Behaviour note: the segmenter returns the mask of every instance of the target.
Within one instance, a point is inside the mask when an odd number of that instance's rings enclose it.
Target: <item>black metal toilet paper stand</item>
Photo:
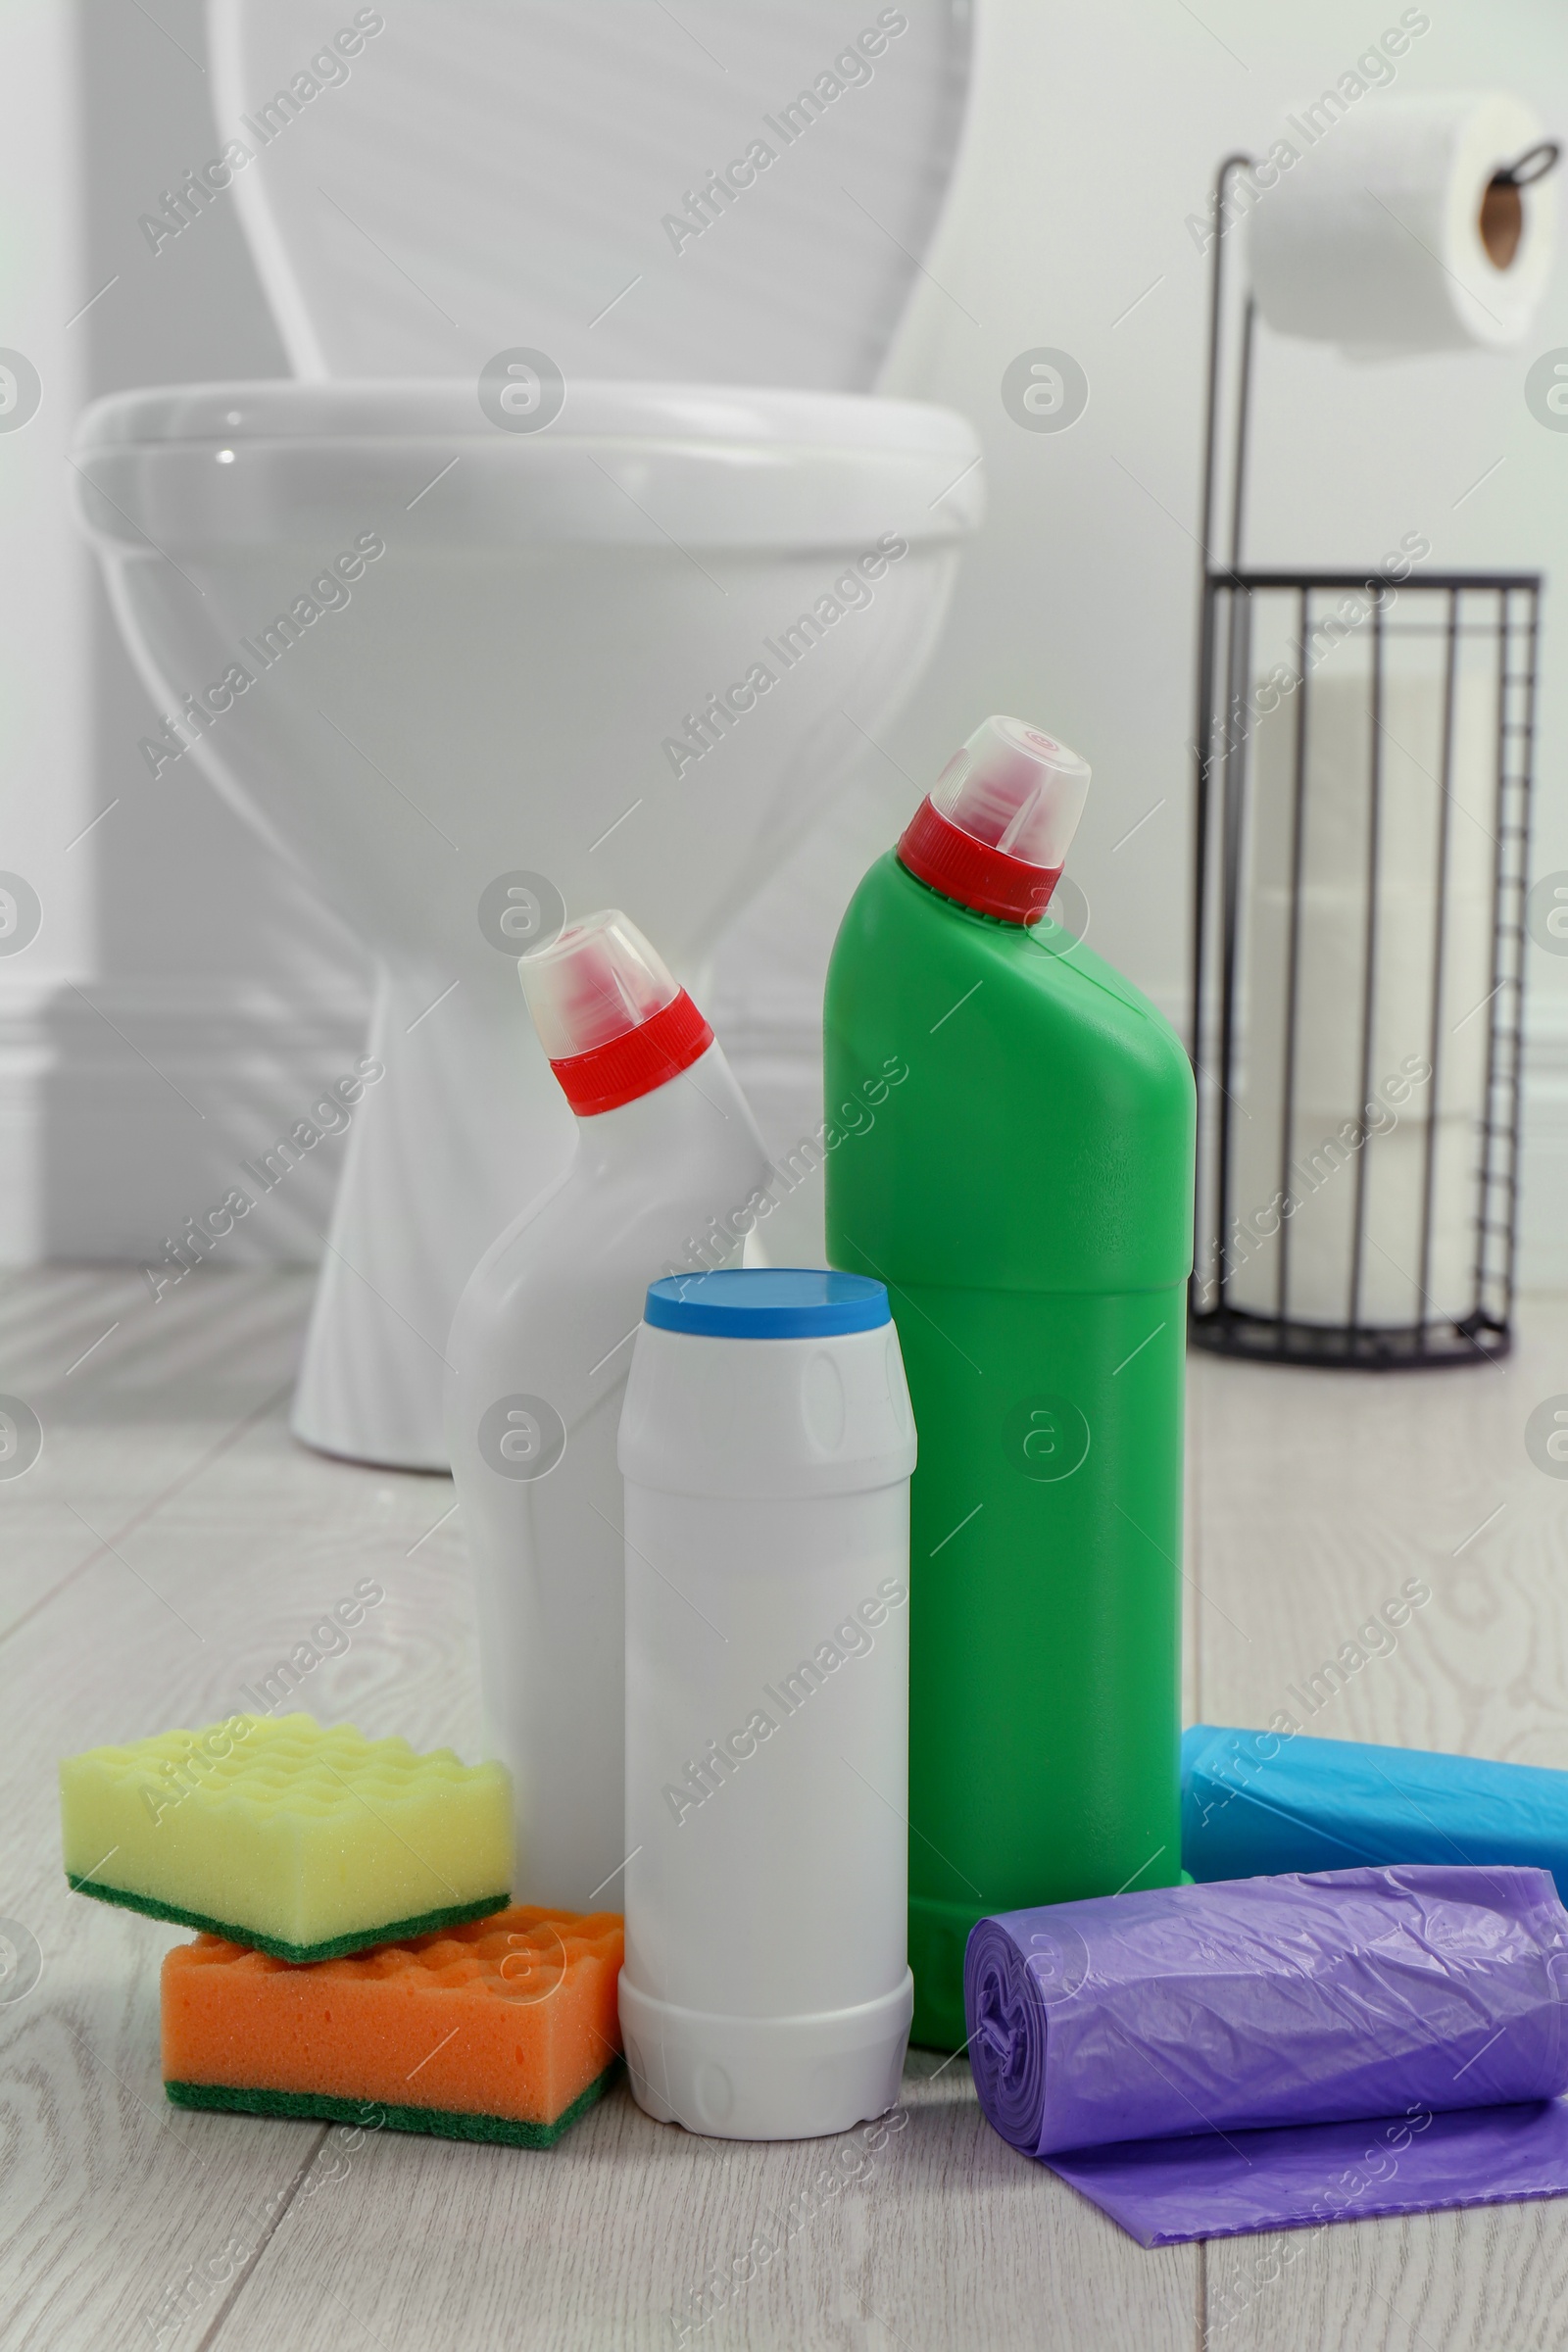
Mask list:
[[[1539,573],[1453,571],[1401,579],[1391,569],[1250,570],[1242,561],[1256,316],[1249,290],[1226,368],[1224,221],[1229,179],[1251,160],[1235,154],[1220,166],[1214,190],[1197,691],[1192,1050],[1199,1095],[1196,1259],[1189,1305],[1192,1340],[1216,1352],[1286,1363],[1386,1369],[1495,1359],[1510,1348],[1516,1251],[1526,892],[1542,577]],[[1293,1281],[1290,1222],[1314,1180],[1299,1146],[1297,1113],[1306,1020],[1302,987],[1303,838],[1313,812],[1308,774],[1313,722],[1311,647],[1348,601],[1366,606],[1370,672],[1364,865],[1355,880],[1365,899],[1360,969],[1358,1118],[1340,1129],[1335,1180],[1352,1188],[1336,1202],[1345,1239],[1343,1312],[1304,1311]],[[1369,1125],[1359,1123],[1383,1075],[1373,1064],[1380,969],[1380,858],[1386,759],[1382,724],[1392,606],[1398,599],[1401,633],[1442,638],[1442,749],[1435,803],[1430,1014],[1420,1055],[1429,1062],[1418,1231],[1411,1231],[1406,1268],[1414,1315],[1400,1324],[1372,1319],[1367,1300],[1385,1251],[1368,1232]],[[1455,694],[1462,644],[1470,663],[1479,639],[1494,665],[1496,724],[1490,805],[1493,832],[1490,994],[1464,1018],[1487,1021],[1483,1108],[1475,1126],[1468,1298],[1437,1304],[1433,1295],[1439,1142],[1452,1056],[1443,970],[1453,869]],[[1295,642],[1294,737],[1288,807],[1266,812],[1290,843],[1284,922],[1282,1014],[1270,1038],[1249,991],[1249,899],[1259,808],[1255,733],[1265,699],[1252,680],[1255,638],[1284,619]],[[1238,1165],[1250,1070],[1274,1052],[1280,1055],[1277,1152],[1270,1093],[1266,1200],[1244,1198]],[[1227,516],[1221,521],[1221,411],[1233,409]],[[1256,1253],[1267,1274],[1237,1282]],[[1247,1137],[1250,1167],[1260,1166],[1257,1137]]]

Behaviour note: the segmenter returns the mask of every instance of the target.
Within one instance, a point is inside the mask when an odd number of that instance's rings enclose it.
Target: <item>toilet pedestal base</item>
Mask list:
[[[564,1170],[572,1148],[574,1125],[525,1014],[510,963],[501,972],[463,976],[455,987],[441,973],[381,973],[366,1052],[385,1067],[356,1107],[289,1423],[297,1439],[326,1453],[401,1469],[444,1471],[450,1466],[442,1425],[447,1338],[459,1297],[481,1253],[517,1212]]]

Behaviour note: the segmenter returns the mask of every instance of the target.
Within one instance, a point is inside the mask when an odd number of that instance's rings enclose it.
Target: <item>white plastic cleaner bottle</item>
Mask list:
[[[567,1173],[500,1236],[476,1266],[457,1309],[448,1348],[447,1425],[453,1470],[477,1589],[487,1745],[513,1773],[517,1822],[516,1898],[576,1909],[620,1908],[624,1841],[622,1484],[614,1450],[621,1403],[649,1281],[689,1263],[691,1240],[715,1217],[724,1225],[769,1183],[771,1164],[753,1116],[704,1015],[622,912],[590,914],[518,962],[523,991],[543,1045],[580,1125]]]
[[[626,1940],[618,2006],[634,2098],[656,2119],[720,2137],[774,2139],[837,2133],[896,2102],[914,1997],[906,1960],[909,1491],[917,1447],[899,1343],[883,1284],[853,1272],[740,1268],[651,1284],[623,1408],[619,1451],[626,1484]]]

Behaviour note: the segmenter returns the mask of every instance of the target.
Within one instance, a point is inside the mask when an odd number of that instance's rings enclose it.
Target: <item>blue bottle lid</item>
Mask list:
[[[823,1269],[741,1268],[662,1278],[649,1286],[645,1311],[647,1324],[662,1329],[731,1339],[793,1339],[829,1336],[873,1329],[891,1323],[887,1292],[880,1281],[851,1273]]]

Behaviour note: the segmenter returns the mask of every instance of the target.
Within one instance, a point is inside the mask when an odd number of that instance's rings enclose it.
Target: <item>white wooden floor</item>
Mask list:
[[[0,1977],[0,2346],[102,2352],[490,2352],[490,2347],[941,2347],[1400,2348],[1568,2346],[1568,2201],[1149,2253],[982,2124],[963,2061],[911,2060],[902,2128],[875,2149],[861,2137],[763,2149],[705,2140],[652,2125],[618,2089],[554,2151],[539,2154],[174,2111],[162,2098],[156,1977],[173,1931],[68,1893],[60,1868],[54,1768],[62,1752],[221,1715],[364,1575],[380,1579],[388,1598],[305,1689],[315,1713],[476,1753],[473,1634],[461,1530],[447,1481],[337,1465],[294,1446],[282,1418],[309,1288],[297,1275],[197,1275],[155,1306],[134,1271],[52,1269],[9,1279],[0,1295],[0,1390],[28,1401],[46,1431],[37,1465],[0,1488],[0,1917],[23,1965]],[[1506,1367],[1382,1380],[1193,1364],[1188,1665],[1190,1712],[1217,1722],[1260,1723],[1409,1576],[1433,1589],[1392,1656],[1371,1659],[1312,1729],[1568,1766],[1568,1486],[1535,1468],[1523,1442],[1531,1408],[1568,1388],[1568,1301],[1526,1301],[1520,1350]],[[778,2244],[765,2264],[746,2254],[760,2231]]]

